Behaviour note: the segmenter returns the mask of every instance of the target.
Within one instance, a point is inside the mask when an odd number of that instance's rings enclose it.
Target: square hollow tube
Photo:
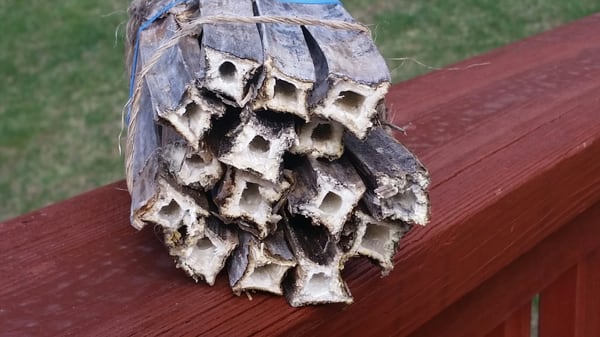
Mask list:
[[[365,204],[371,215],[380,220],[398,220],[414,224],[425,225],[429,219],[429,197],[427,189],[430,183],[428,171],[413,154],[394,138],[381,128],[374,128],[363,141],[349,134],[345,135],[344,139],[346,152],[368,187],[364,197]]]
[[[344,158],[330,162],[311,158],[303,158],[297,170],[297,181],[288,196],[288,206],[290,213],[302,215],[312,220],[315,224],[324,226],[334,237],[339,237],[344,224],[363,195],[366,189],[359,175],[350,163]]]
[[[341,269],[343,269],[344,255],[336,243],[336,239],[324,228],[320,226],[314,226],[309,219],[302,216],[286,217],[283,223],[287,240],[297,260],[297,265],[290,276],[284,282],[285,295],[290,305],[296,307],[315,304],[338,303],[350,304],[354,301],[348,287],[341,275]]]
[[[277,184],[264,180],[250,173],[229,167],[214,199],[215,202],[219,208],[219,214],[228,221],[237,222],[242,229],[248,230],[260,238],[264,238],[275,230],[281,218],[274,208],[291,185],[284,178]]]
[[[239,169],[252,172],[264,179],[274,183],[279,182],[284,153],[293,145],[296,138],[292,120],[285,118],[284,115],[265,112],[256,113],[247,109],[241,111],[240,121],[230,130],[226,134],[219,144],[218,157],[221,162]]]
[[[263,291],[279,295],[283,295],[282,281],[289,269],[296,265],[295,258],[288,245],[281,229],[263,240],[260,240],[249,233],[244,231],[239,231],[240,244],[234,252],[228,266],[228,270],[230,285],[234,293],[238,295],[246,291]]]

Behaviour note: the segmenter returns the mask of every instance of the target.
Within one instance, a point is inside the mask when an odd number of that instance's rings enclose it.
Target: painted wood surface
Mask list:
[[[527,302],[522,306],[512,313],[508,320],[507,320],[502,324],[504,332],[504,337],[531,337],[532,323],[532,307],[531,302]]]
[[[575,329],[575,337],[600,336],[600,249],[596,249],[596,251],[592,252],[581,261],[578,266],[578,277],[576,306]],[[600,223],[600,219],[596,224]]]
[[[187,335],[341,335],[359,334],[407,336],[457,301],[498,275],[509,277],[503,270],[533,253],[542,261],[571,268],[571,259],[598,248],[598,202],[600,198],[600,119],[598,112],[600,82],[600,14],[459,64],[489,63],[462,71],[440,71],[396,87],[388,97],[391,109],[397,112],[395,123],[408,126],[408,136],[398,137],[409,149],[414,149],[431,172],[432,224],[412,230],[407,236],[395,260],[396,268],[387,278],[379,279],[378,270],[362,260],[350,264],[343,270],[356,302],[349,306],[338,305],[295,309],[280,298],[257,294],[252,301],[232,295],[225,276],[218,277],[214,287],[194,283],[174,267],[170,258],[151,230],[136,232],[129,227],[129,197],[122,181],[0,224],[1,250],[11,254],[2,265],[0,331],[6,335],[159,335],[164,334]],[[532,290],[510,293],[503,283],[497,300],[522,301],[504,305],[509,311],[524,304]],[[555,253],[556,262],[546,257],[564,238],[573,249]],[[492,331],[501,321],[491,322],[488,331]],[[496,311],[482,311],[482,315],[496,315]]]
[[[498,330],[495,326],[502,325],[501,329],[508,337],[529,336],[517,327],[517,332],[508,326],[516,326],[515,315],[510,312],[514,310],[525,310],[530,307],[532,297],[551,284],[593,250],[599,247],[600,226],[596,226],[600,218],[600,203],[596,205],[545,239],[533,249],[503,269],[467,295],[447,308],[410,335],[411,337],[428,336],[483,336],[489,331]]]
[[[574,266],[568,270],[546,288],[540,293],[539,318],[539,337],[569,337],[574,336],[575,326],[575,309],[577,276],[577,268]]]
[[[508,319],[496,328],[490,333],[485,337],[531,337],[531,314],[532,308],[530,302],[528,302],[513,313],[511,315]]]

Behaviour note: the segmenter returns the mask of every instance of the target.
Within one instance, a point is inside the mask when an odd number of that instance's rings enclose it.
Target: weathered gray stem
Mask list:
[[[295,259],[283,235],[283,231],[279,230],[262,241],[257,239],[247,232],[240,231],[240,244],[233,254],[228,266],[230,284],[234,293],[240,296],[241,292],[256,290],[269,292],[279,295],[283,295],[282,281],[288,270],[296,265]]]
[[[363,178],[367,186],[367,191],[364,196],[365,204],[372,215],[379,220],[399,220],[414,224],[425,225],[429,220],[429,199],[427,189],[429,185],[429,176],[427,170],[411,152],[381,128],[375,128],[363,142],[350,134],[345,136],[346,150],[353,163]]]
[[[262,44],[257,26],[249,24],[208,24],[203,26],[203,32],[201,44],[202,52],[201,64],[206,70],[206,75],[203,86],[210,90],[233,100],[238,106],[242,107],[255,96],[255,82],[264,60]],[[199,0],[201,16],[222,15],[243,16],[254,17],[252,0]]]
[[[365,191],[365,187],[359,175],[349,162],[343,159],[329,162],[306,157],[297,168],[297,181],[288,198],[289,211],[293,214],[299,214],[311,219],[316,224],[324,226],[334,237],[339,237],[344,224],[359,201]]]
[[[293,144],[296,138],[292,120],[282,118],[278,115],[263,113],[259,115],[249,110],[243,110],[240,116],[240,122],[231,129],[220,142],[218,154],[219,160],[224,163],[242,170],[253,172],[263,179],[276,183],[280,180],[282,158],[284,154]]]
[[[359,208],[355,212],[344,228],[340,245],[345,253],[345,258],[351,258],[357,256],[364,256],[369,258],[373,261],[378,264],[382,271],[383,276],[387,275],[394,268],[393,258],[398,248],[399,242],[402,237],[412,226],[399,221],[395,222],[383,221],[376,220],[367,213]]]
[[[211,126],[211,117],[220,116],[225,112],[223,104],[207,96],[201,94],[196,85],[205,78],[205,69],[200,66],[201,55],[199,43],[197,37],[187,36],[180,39],[176,45],[167,49],[163,53],[161,46],[172,38],[179,28],[173,15],[168,15],[165,19],[143,31],[140,37],[140,57],[142,61],[143,67],[151,67],[146,77],[153,105],[153,110],[157,117],[174,127],[194,148],[198,149],[200,141]],[[159,51],[163,54],[156,61],[154,57]]]
[[[191,147],[185,141],[175,141],[164,145],[161,152],[163,161],[165,161],[169,174],[173,175],[179,185],[187,186],[196,189],[208,191],[213,188],[222,177],[224,172],[223,166],[217,159],[209,147],[203,146],[196,150]]]
[[[222,223],[216,217],[210,217],[206,219],[206,226],[203,234],[199,233],[190,232],[190,228],[181,228],[175,232],[165,231],[165,241],[169,249],[170,254],[176,258],[176,265],[197,281],[201,279],[205,280],[210,286],[214,285],[216,277],[225,265],[226,261],[238,244],[238,240],[237,233]],[[168,239],[172,242],[170,245]]]
[[[313,87],[315,80],[314,68],[311,56],[300,26],[287,24],[260,24],[265,57],[264,67],[265,79],[254,107],[265,108],[275,111],[293,113],[306,121],[310,119],[307,103],[309,95]],[[292,5],[276,0],[256,0],[256,7],[260,15],[270,15],[283,16],[292,14]]]
[[[343,153],[343,141],[344,127],[339,123],[332,121],[326,121],[318,118],[314,118],[310,122],[301,124],[296,127],[297,140],[291,150],[294,154],[308,155],[315,158],[326,158],[331,160],[339,158]]]
[[[250,173],[229,167],[223,181],[219,187],[218,192],[214,199],[219,208],[220,215],[229,221],[233,222],[237,222],[241,229],[251,232],[259,238],[263,238],[275,231],[277,227],[277,223],[281,220],[281,216],[276,213],[273,208],[290,186],[286,180],[282,179],[280,183],[276,184],[270,182],[262,179]]]
[[[307,218],[300,216],[285,218],[284,223],[285,233],[298,264],[294,270],[293,275],[285,284],[285,295],[290,305],[297,307],[312,304],[335,303],[352,303],[353,300],[349,290],[340,273],[343,268],[343,252],[338,248],[335,238],[329,234],[325,228],[313,226]]]
[[[153,190],[153,188],[146,188],[142,186],[149,183],[139,179],[151,156],[156,153],[160,143],[160,128],[154,124],[154,119],[152,111],[152,106],[147,85],[143,83],[140,96],[138,112],[131,119],[128,129],[126,153],[126,173],[128,189],[133,195],[132,206],[143,203],[148,198],[147,191]],[[144,224],[131,222],[137,229],[141,229]],[[136,187],[136,183],[138,189],[143,187],[139,192],[134,195],[133,192]]]
[[[373,125],[372,121],[376,116],[376,106],[384,97],[390,85],[390,75],[385,61],[377,49],[369,34],[359,31],[349,31],[316,26],[305,26],[305,32],[306,40],[312,55],[316,71],[317,83],[311,97],[311,103],[314,107],[313,113],[326,119],[332,119],[342,124],[359,138],[364,138],[367,132]],[[304,17],[354,22],[354,20],[340,4],[332,5],[306,5],[297,4],[291,5],[296,15]]]

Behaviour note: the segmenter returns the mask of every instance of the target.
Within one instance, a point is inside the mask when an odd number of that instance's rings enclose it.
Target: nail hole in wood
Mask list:
[[[330,124],[324,123],[320,123],[322,124],[319,124],[313,129],[311,137],[314,141],[326,141],[331,138],[332,134],[332,129]]]
[[[319,208],[323,212],[331,214],[335,213],[341,208],[342,204],[342,200],[340,196],[332,192],[328,192],[323,199]]]
[[[362,106],[366,98],[362,95],[352,91],[341,91],[339,95],[334,104],[345,111],[353,113],[359,113]]]
[[[234,81],[237,70],[234,64],[228,61],[224,61],[220,66],[219,69],[219,73],[222,79],[226,80],[227,81]]]
[[[269,151],[270,147],[270,142],[261,136],[257,134],[252,140],[249,144],[249,147],[250,151],[257,153],[265,153]]]
[[[261,202],[262,198],[259,189],[259,185],[251,182],[246,182],[246,186],[241,195],[240,206],[246,210],[246,211],[253,212],[257,210]]]

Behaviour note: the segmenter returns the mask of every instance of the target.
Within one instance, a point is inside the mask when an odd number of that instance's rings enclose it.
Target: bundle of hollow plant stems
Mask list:
[[[128,32],[128,64],[131,76],[131,95],[126,116],[128,130],[126,160],[128,188],[132,196],[131,221],[134,228],[157,227],[176,265],[192,277],[212,285],[219,271],[226,270],[233,293],[263,291],[285,296],[292,306],[325,303],[352,303],[352,296],[340,273],[348,259],[365,255],[380,267],[384,276],[391,271],[400,239],[414,224],[425,225],[429,218],[428,172],[414,155],[390,135],[383,101],[390,84],[390,74],[367,29],[355,21],[338,1],[230,0],[136,0],[131,5]]]

